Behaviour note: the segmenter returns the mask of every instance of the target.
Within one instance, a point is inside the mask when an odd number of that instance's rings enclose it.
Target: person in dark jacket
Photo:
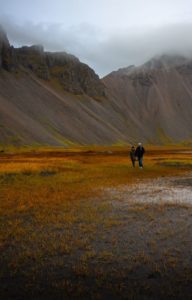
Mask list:
[[[130,156],[132,163],[133,167],[135,167],[135,163],[136,159],[135,154],[135,148],[136,147],[132,146],[130,152]]]
[[[142,147],[142,143],[138,143],[138,147],[136,148],[135,155],[138,159],[140,169],[141,168],[143,168],[143,156],[145,152],[145,150],[143,146]]]

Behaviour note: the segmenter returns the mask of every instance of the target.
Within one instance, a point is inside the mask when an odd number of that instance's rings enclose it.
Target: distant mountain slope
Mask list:
[[[163,143],[187,141],[192,141],[192,62],[184,57],[164,55],[153,59],[139,67],[132,66],[112,73],[105,77],[103,81],[110,92],[115,101],[118,105],[122,115],[125,118],[132,120],[132,133],[139,139],[153,143]],[[138,125],[141,124],[140,132],[138,135]]]

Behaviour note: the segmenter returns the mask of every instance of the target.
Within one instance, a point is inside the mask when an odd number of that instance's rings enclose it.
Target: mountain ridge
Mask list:
[[[191,140],[191,123],[192,111],[191,107],[192,101],[192,65],[190,59],[182,58],[180,57],[176,60],[171,57],[166,56],[166,62],[169,58],[170,64],[165,66],[164,57],[163,58],[152,60],[138,67],[131,68],[128,73],[126,68],[110,74],[103,79],[104,83],[110,90],[114,97],[122,108],[125,103],[129,108],[129,115],[133,115],[135,120],[142,120],[143,130],[145,132],[151,133],[151,137],[158,143],[158,138],[167,143],[170,142],[178,142],[184,140]]]
[[[81,62],[80,62],[78,58],[72,55],[65,52],[44,52],[43,46],[41,45],[23,46],[19,48],[15,48],[12,46],[10,46],[8,39],[1,26],[0,31],[0,67],[8,71],[13,72],[17,72],[22,71],[21,66],[33,73],[38,77],[44,80],[56,79],[61,86],[64,90],[76,94],[86,94],[93,97],[100,97],[105,96],[105,89],[97,74],[87,65]]]
[[[192,61],[184,57],[163,55],[152,59],[140,66],[131,66],[117,70],[100,79],[90,67],[80,62],[78,58],[65,52],[54,53],[44,52],[43,46],[39,45],[27,46],[16,48],[10,45],[5,33],[0,29],[0,143],[20,145],[27,144],[60,145],[67,146],[73,144],[98,144],[103,145],[119,143],[127,143],[132,144],[139,141],[152,144],[163,144],[187,142],[191,144],[192,138],[191,130],[192,106]]]

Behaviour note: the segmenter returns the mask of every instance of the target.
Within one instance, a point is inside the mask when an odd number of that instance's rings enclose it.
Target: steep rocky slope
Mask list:
[[[117,128],[110,123],[114,116],[113,109],[108,108],[108,101],[105,96],[105,86],[93,70],[86,65],[82,63],[75,57],[66,53],[50,53],[44,52],[41,46],[24,47],[16,49],[11,47],[5,33],[1,28],[0,33],[0,143],[15,144],[31,144],[66,145],[71,143],[92,144],[96,143],[101,144],[112,143],[120,139],[125,140],[126,136]]]
[[[59,84],[61,88],[72,93],[77,94],[86,94],[93,97],[97,98],[101,97],[105,95],[104,86],[95,73],[89,66],[80,62],[79,59],[72,55],[68,54],[64,52],[55,52],[57,53],[44,52],[43,46],[39,45],[35,45],[30,47],[25,46],[20,48],[15,48],[10,46],[9,42],[5,33],[0,26],[0,67],[8,71],[17,72],[17,73],[22,70],[21,67],[33,73],[39,78],[46,80],[55,80]]]
[[[30,144],[67,145],[71,143],[88,144],[110,144],[120,140],[128,140],[121,125],[121,119],[110,106],[107,99],[104,98],[102,101],[98,101],[86,95],[79,96],[55,90],[51,87],[35,77],[28,74],[15,76],[7,72],[1,72],[0,79],[0,139],[1,143],[16,144]],[[117,126],[110,121],[114,119],[117,124]]]
[[[118,105],[121,114],[132,122],[132,129],[130,133],[139,139],[153,143],[165,143],[187,141],[192,141],[192,135],[191,127],[192,123],[192,61],[183,57],[177,56],[170,56],[164,55],[153,59],[139,67],[132,66],[113,72],[104,78],[103,81],[110,92],[114,102]]]

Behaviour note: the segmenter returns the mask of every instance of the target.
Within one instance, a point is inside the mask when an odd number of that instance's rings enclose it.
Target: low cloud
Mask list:
[[[82,61],[86,63],[96,71],[101,77],[112,71],[132,64],[137,65],[142,64],[154,56],[164,54],[178,54],[192,57],[192,41],[191,37],[192,29],[192,23],[172,24],[154,28],[128,28],[125,30],[111,28],[105,31],[100,28],[85,23],[67,28],[64,27],[62,23],[39,23],[27,22],[19,25],[13,18],[6,16],[1,16],[0,22],[3,26],[7,34],[10,41],[15,47],[23,45],[42,44],[47,51],[65,51],[75,55]]]

